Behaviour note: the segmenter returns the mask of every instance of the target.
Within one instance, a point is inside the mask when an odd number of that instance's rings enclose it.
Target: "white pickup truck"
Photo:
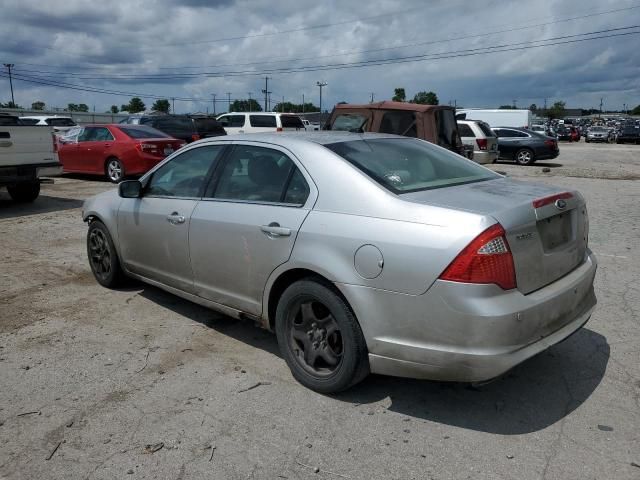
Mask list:
[[[16,116],[0,114],[0,187],[6,187],[13,200],[19,202],[32,202],[38,197],[40,190],[41,177],[45,176],[49,177],[60,175],[62,171],[62,167],[58,160],[57,149],[52,127],[48,126],[25,126]]]

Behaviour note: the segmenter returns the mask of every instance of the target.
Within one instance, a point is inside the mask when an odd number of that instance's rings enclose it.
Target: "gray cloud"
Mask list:
[[[511,44],[638,24],[640,9],[565,21],[573,17],[633,6],[630,0],[583,0],[579,10],[566,0],[469,2],[460,0],[441,2],[371,0],[364,9],[361,2],[330,1],[190,0],[175,2],[168,0],[113,1],[98,3],[81,0],[68,0],[43,8],[43,2],[32,0],[4,0],[0,24],[0,61],[14,62],[24,75],[39,75],[39,81],[55,81],[106,89],[202,99],[190,102],[176,102],[177,111],[205,110],[213,92],[221,99],[230,91],[233,98],[260,97],[264,82],[260,75],[250,75],[264,70],[365,61],[450,52]],[[495,106],[517,100],[519,105],[565,100],[571,106],[594,106],[604,96],[606,105],[618,109],[623,104],[640,104],[638,35],[516,51],[391,65],[297,73],[272,73],[270,86],[275,100],[318,100],[317,80],[325,80],[329,84],[324,93],[328,108],[338,101],[367,102],[372,91],[377,99],[391,98],[394,87],[404,87],[410,96],[421,90],[435,90],[442,102],[455,101],[464,106]],[[113,104],[121,104],[127,98],[34,85],[16,80],[17,102],[26,105],[39,98],[54,106],[81,101],[102,110]],[[240,76],[109,80],[108,76],[128,74],[145,75],[227,71],[246,72]],[[6,101],[8,90],[0,77],[0,100]],[[304,28],[345,21],[361,20],[324,28]],[[247,39],[219,40],[243,36]]]

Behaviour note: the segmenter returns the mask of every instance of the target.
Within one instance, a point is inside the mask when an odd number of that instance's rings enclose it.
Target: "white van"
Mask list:
[[[492,127],[505,127],[530,128],[532,123],[532,111],[523,109],[519,110],[507,109],[460,109],[456,111],[456,120],[478,120],[486,122]]]
[[[302,121],[297,115],[284,113],[266,112],[231,112],[218,116],[217,120],[221,123],[228,135],[239,133],[275,132],[288,131],[304,131],[305,127]]]

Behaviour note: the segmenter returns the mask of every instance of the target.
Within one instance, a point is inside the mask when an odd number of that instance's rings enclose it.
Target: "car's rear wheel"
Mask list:
[[[121,161],[119,159],[112,157],[107,160],[105,167],[105,172],[107,177],[110,181],[114,183],[118,183],[123,180],[125,175],[125,171]]]
[[[109,288],[114,288],[120,285],[124,278],[117,253],[111,237],[105,225],[101,222],[96,220],[90,223],[87,235],[87,252],[90,266],[93,274],[97,281],[103,286]]]
[[[7,187],[8,192],[12,199],[16,202],[27,203],[32,202],[39,196],[40,190],[40,183],[36,181],[37,182],[29,182],[21,183]]]
[[[278,302],[275,326],[280,350],[294,377],[303,385],[313,390],[323,393],[332,393],[344,390],[357,383],[367,376],[369,369],[366,345],[361,329],[353,313],[342,297],[336,293],[330,285],[313,279],[306,279],[295,282],[286,289]]]
[[[524,148],[517,151],[515,157],[516,163],[523,165],[530,165],[535,161],[535,157],[533,151],[526,148]]]

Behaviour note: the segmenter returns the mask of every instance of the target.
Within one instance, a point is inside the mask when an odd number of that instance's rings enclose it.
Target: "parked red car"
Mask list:
[[[58,147],[58,153],[64,172],[104,175],[114,183],[121,181],[127,175],[140,175],[146,172],[170,154],[185,145],[184,141],[173,138],[151,127],[134,125],[107,124],[109,125],[87,125],[80,129],[73,130],[70,134],[59,138]]]

